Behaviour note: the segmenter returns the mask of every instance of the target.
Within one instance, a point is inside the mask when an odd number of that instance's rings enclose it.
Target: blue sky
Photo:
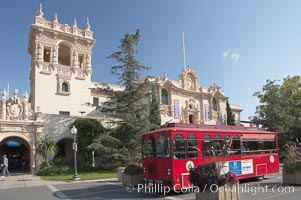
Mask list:
[[[93,75],[91,80],[116,84],[118,80],[111,75],[110,70],[114,62],[105,57],[116,51],[121,39],[125,33],[134,33],[137,28],[141,28],[141,39],[139,45],[137,58],[141,64],[151,67],[144,75],[148,74],[158,76],[162,76],[165,69],[170,79],[178,80],[178,75],[181,71],[183,64],[181,33],[185,32],[186,62],[194,70],[198,72],[199,84],[207,87],[215,83],[223,89],[231,104],[239,104],[243,110],[241,120],[247,120],[249,116],[253,115],[259,101],[251,95],[256,91],[260,91],[267,79],[280,80],[287,76],[301,75],[301,1],[254,0],[250,1],[232,0],[223,1],[213,0],[87,0],[54,0],[48,1],[28,0],[24,1],[12,0],[1,1],[0,14],[1,25],[0,38],[0,56],[1,62],[0,89],[6,88],[8,83],[10,84],[10,96],[14,88],[18,88],[20,93],[29,92],[30,56],[27,52],[30,28],[41,1],[43,5],[44,17],[49,20],[53,20],[54,13],[58,14],[59,23],[73,24],[73,18],[77,19],[79,28],[84,29],[86,17],[89,17],[92,31],[97,42],[93,50],[92,59]]]

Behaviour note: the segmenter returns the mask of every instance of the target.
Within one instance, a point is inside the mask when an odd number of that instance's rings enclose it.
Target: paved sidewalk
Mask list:
[[[0,190],[5,189],[23,187],[27,187],[45,185],[64,184],[66,184],[66,182],[60,181],[47,181],[43,180],[38,176],[30,174],[18,173],[11,173],[11,176],[9,177],[1,177],[0,180]]]

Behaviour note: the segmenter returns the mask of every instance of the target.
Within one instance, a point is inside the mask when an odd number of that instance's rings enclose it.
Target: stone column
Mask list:
[[[40,44],[37,44],[36,49],[36,60],[41,61],[42,61],[43,56],[42,53],[42,48]]]
[[[89,69],[90,67],[91,69],[91,56],[88,54],[86,54],[85,57],[86,61],[85,64],[86,66],[85,67]]]
[[[31,172],[33,175],[36,171],[36,150],[35,143],[35,139],[34,137],[32,141],[32,145],[31,160]]]
[[[71,62],[72,60],[71,66],[76,67],[78,66],[77,58],[77,54],[75,50],[73,49],[71,53],[72,57],[72,58]]]
[[[56,51],[58,51],[57,47],[52,47],[51,50],[51,55],[52,59],[51,62],[55,64],[59,63],[58,62],[58,57],[57,56],[58,52]]]
[[[5,120],[6,118],[6,92],[5,88],[2,92],[2,96],[1,105],[0,112],[1,114],[0,118]]]

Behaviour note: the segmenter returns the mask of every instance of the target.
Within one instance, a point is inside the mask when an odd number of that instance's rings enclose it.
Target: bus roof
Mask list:
[[[153,131],[151,132],[145,133],[147,134],[160,131],[199,131],[197,130],[204,132],[206,131],[211,132],[227,132],[232,131],[230,132],[245,133],[253,133],[272,134],[276,134],[276,132],[266,131],[261,129],[257,127],[233,126],[219,125],[197,124],[177,123],[169,123],[167,124],[160,127],[162,128]]]

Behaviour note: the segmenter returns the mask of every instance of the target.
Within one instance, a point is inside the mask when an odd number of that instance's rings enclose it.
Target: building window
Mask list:
[[[69,92],[69,88],[68,84],[64,82],[63,84],[62,82],[62,92]]]
[[[44,51],[43,56],[44,62],[50,62],[50,48],[46,47],[44,47]]]
[[[99,105],[99,98],[95,97],[93,99],[93,106],[98,107]]]
[[[194,123],[194,117],[191,113],[189,116],[189,123]]]
[[[218,111],[217,102],[216,98],[213,98],[212,103],[212,107],[214,111]]]
[[[61,115],[70,116],[70,112],[68,111],[59,111],[59,115]]]
[[[162,89],[161,92],[161,98],[162,104],[167,105],[168,105],[168,92],[164,89]]]

